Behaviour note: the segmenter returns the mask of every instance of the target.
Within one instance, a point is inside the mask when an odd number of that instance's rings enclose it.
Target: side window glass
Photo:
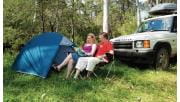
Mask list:
[[[172,32],[177,32],[177,16],[175,16],[173,21],[173,25]]]

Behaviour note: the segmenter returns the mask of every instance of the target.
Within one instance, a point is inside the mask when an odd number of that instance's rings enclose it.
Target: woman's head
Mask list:
[[[95,43],[96,41],[95,35],[93,33],[89,33],[87,36],[86,43]]]

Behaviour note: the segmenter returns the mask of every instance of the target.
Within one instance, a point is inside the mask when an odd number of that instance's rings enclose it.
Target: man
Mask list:
[[[77,63],[75,67],[77,69],[74,77],[76,80],[80,72],[84,70],[85,68],[88,71],[87,76],[88,78],[93,71],[96,65],[101,62],[106,62],[108,63],[109,61],[106,55],[106,53],[114,54],[113,49],[113,47],[111,43],[108,39],[108,34],[104,32],[102,33],[100,33],[99,36],[100,43],[98,45],[97,51],[95,55],[95,57],[81,57],[79,58]]]

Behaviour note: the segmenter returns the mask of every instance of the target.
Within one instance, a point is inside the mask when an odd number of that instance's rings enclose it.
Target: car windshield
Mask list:
[[[143,22],[142,22],[137,31],[138,33],[150,31],[169,31],[171,29],[172,23],[172,17],[166,17],[168,18],[163,18],[150,20]]]

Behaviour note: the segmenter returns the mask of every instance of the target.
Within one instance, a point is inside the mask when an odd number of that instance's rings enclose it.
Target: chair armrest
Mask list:
[[[114,60],[114,54],[110,53],[107,53],[105,54],[109,60],[110,61]]]

